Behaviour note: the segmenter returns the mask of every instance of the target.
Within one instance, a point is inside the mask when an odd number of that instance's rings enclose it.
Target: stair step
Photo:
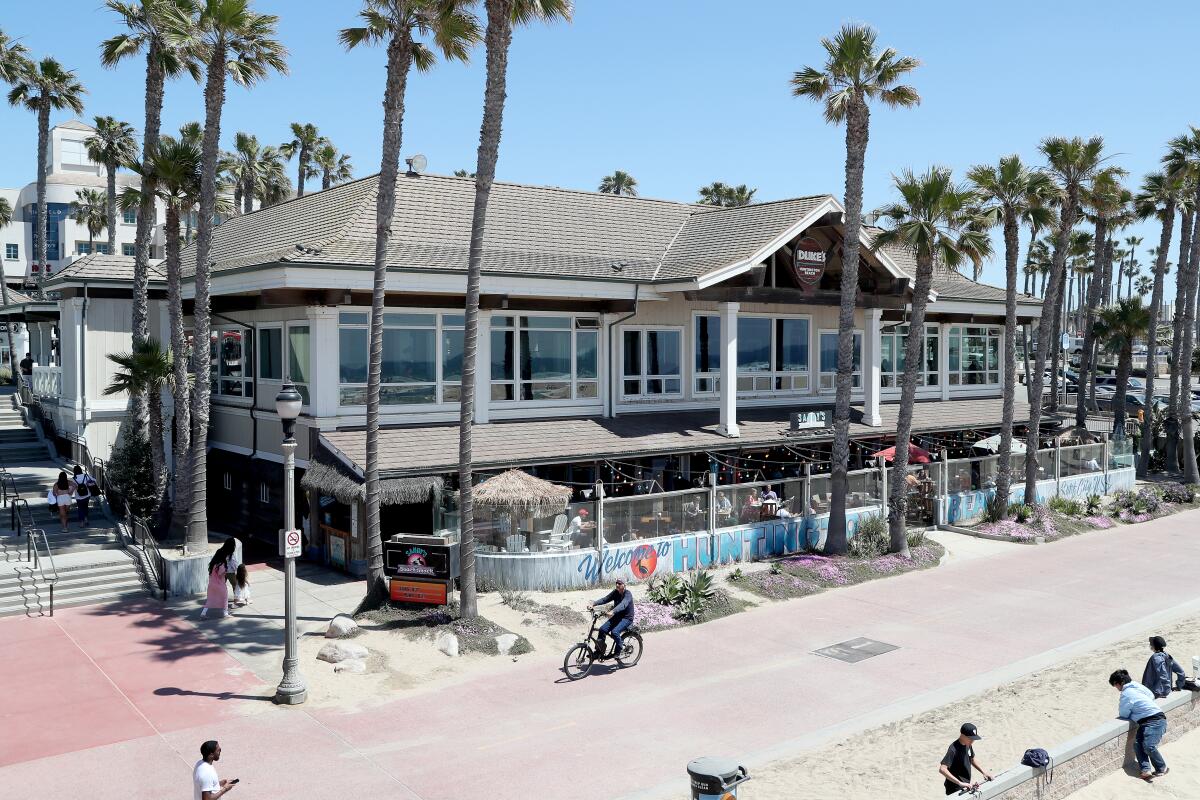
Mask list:
[[[55,609],[93,605],[129,598],[140,598],[150,595],[143,587],[139,587],[117,591],[98,592],[93,594],[61,596],[57,588],[55,594]],[[29,608],[22,602],[11,604],[0,605],[0,617],[30,614],[38,617],[39,605],[31,598]],[[48,615],[50,611],[48,590],[41,598],[41,612]]]
[[[132,563],[128,563],[115,570],[92,574],[85,577],[74,576],[68,578],[68,573],[60,572],[58,581],[55,588],[56,598],[83,591],[116,590],[125,587],[131,583],[142,586],[141,577]],[[19,599],[30,585],[31,578],[27,574],[23,582],[14,578],[10,581],[0,582],[0,605],[13,602],[14,598]],[[45,589],[40,577],[45,574],[47,578],[52,577],[49,573],[38,573],[35,569],[31,582]]]

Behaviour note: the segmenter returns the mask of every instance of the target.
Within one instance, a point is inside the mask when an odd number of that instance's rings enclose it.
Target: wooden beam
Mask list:
[[[818,290],[808,291],[800,289],[760,287],[729,287],[719,285],[700,290],[683,292],[685,299],[693,301],[721,302],[768,303],[792,305],[827,306],[839,306],[841,301],[840,292],[829,290]],[[907,304],[905,297],[892,295],[864,294],[860,292],[855,307],[865,308],[903,309]]]

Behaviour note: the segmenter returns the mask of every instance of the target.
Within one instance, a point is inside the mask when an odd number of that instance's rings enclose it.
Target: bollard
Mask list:
[[[731,759],[719,757],[701,757],[693,760],[687,764],[692,800],[737,800],[737,786],[749,779],[746,769]]]

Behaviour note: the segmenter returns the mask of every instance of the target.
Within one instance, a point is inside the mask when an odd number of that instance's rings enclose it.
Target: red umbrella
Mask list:
[[[916,445],[910,443],[908,450],[910,463],[931,463],[932,459],[929,453]],[[894,462],[897,449],[893,446],[873,454],[871,458],[882,458],[889,462]]]

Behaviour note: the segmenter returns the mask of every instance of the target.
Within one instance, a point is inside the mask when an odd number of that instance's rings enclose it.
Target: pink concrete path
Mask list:
[[[684,762],[700,754],[727,754],[752,761],[795,751],[821,731],[862,722],[918,702],[941,703],[971,680],[1001,680],[1017,661],[1060,657],[1073,642],[1116,634],[1119,627],[1200,598],[1200,510],[1141,525],[1094,533],[1045,546],[1013,546],[1010,551],[771,606],[699,627],[650,635],[642,664],[631,670],[598,673],[578,683],[563,682],[554,662],[530,658],[507,673],[406,696],[365,710],[289,709],[202,694],[222,690],[255,695],[241,674],[220,680],[206,650],[174,660],[145,654],[131,659],[124,679],[115,675],[122,653],[108,652],[113,668],[104,672],[139,715],[109,705],[84,713],[80,707],[112,692],[98,679],[65,703],[46,695],[55,682],[27,675],[29,662],[15,660],[8,637],[26,622],[0,624],[0,667],[6,676],[0,785],[43,788],[46,797],[149,798],[186,795],[188,768],[202,739],[220,738],[223,746],[222,776],[243,778],[234,798],[358,796],[447,800],[466,798],[615,798],[641,794],[684,797]],[[852,666],[811,654],[814,649],[862,635],[900,646],[897,650]],[[67,617],[57,624],[80,639],[86,623],[113,627],[80,645],[102,655],[107,635],[123,637],[118,617]],[[73,733],[61,742],[20,745],[15,758],[7,750],[32,727],[48,723]],[[24,683],[41,687],[22,701],[21,729],[13,733],[7,713],[8,691]],[[70,652],[53,632],[43,639],[27,634],[30,651]],[[103,720],[121,728],[85,737],[72,729]],[[201,694],[156,694],[154,686],[174,686]],[[262,713],[229,714],[228,708]]]

